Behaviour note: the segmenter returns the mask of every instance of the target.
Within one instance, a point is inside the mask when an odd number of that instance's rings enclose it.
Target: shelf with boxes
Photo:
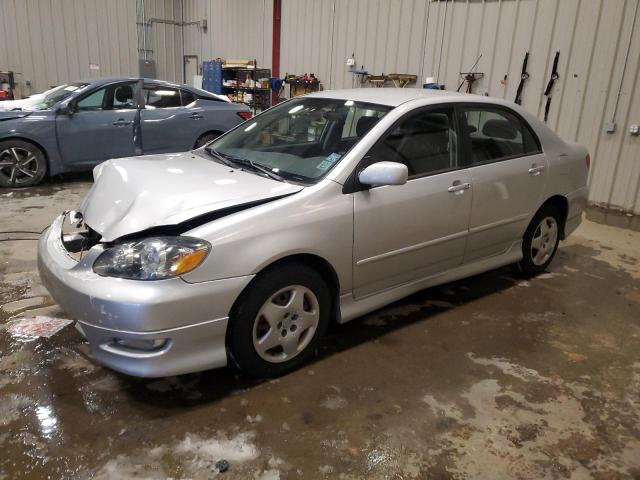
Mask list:
[[[271,106],[271,69],[257,68],[256,60],[225,60],[218,59],[210,62],[203,62],[203,88],[214,93],[225,95],[234,102],[248,105],[257,113]]]

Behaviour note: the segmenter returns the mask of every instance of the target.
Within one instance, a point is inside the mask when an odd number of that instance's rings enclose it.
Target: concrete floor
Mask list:
[[[499,478],[640,478],[640,233],[586,222],[568,242],[564,242],[549,272],[527,282],[513,277],[507,268],[416,294],[385,309],[333,330],[323,342],[319,359],[285,378],[269,381],[251,381],[230,368],[159,380],[132,379],[93,364],[79,335],[69,326],[49,339],[26,341],[0,332],[0,478],[212,478],[216,459],[228,459],[231,468],[219,478],[239,479],[336,478],[340,479]],[[34,240],[0,241],[0,331],[4,330],[11,318],[40,314],[65,317],[40,285],[36,271]],[[40,231],[63,208],[76,207],[89,186],[86,178],[25,191],[0,191],[0,230]]]

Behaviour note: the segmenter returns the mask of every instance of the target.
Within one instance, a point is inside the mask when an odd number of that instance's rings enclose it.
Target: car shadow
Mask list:
[[[302,368],[311,367],[314,363],[367,342],[372,341],[417,322],[427,322],[437,315],[487,296],[493,295],[513,286],[522,280],[508,266],[454,282],[423,290],[366,315],[344,324],[332,324],[318,347],[317,356]],[[121,383],[130,396],[136,401],[164,408],[180,408],[210,403],[223,398],[260,385],[271,380],[251,378],[232,366],[197,373],[157,379],[142,379],[120,375]]]

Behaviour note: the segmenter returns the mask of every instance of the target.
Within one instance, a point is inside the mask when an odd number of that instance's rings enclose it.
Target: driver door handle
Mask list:
[[[195,120],[199,120],[203,118],[203,116],[201,114],[197,113],[193,113],[188,117]]]
[[[534,164],[528,171],[528,173],[535,176],[540,175],[540,173],[546,168],[543,166],[537,166]]]
[[[449,193],[453,193],[457,195],[463,194],[465,190],[469,189],[471,188],[471,184],[466,182],[462,183],[458,181],[454,182],[447,190]]]
[[[126,121],[122,118],[121,118],[114,122],[113,121],[113,125],[119,127],[130,125],[134,122],[132,121]]]

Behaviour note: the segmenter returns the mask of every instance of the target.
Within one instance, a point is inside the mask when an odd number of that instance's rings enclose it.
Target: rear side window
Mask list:
[[[480,164],[517,156],[539,153],[540,149],[537,141],[530,129],[519,117],[505,110],[477,107],[464,108],[469,134],[472,164]]]
[[[368,164],[383,161],[389,161],[403,163],[408,167],[409,177],[417,177],[446,171],[457,168],[457,138],[453,120],[454,116],[453,109],[446,108],[442,109],[431,109],[417,113],[410,114],[389,132],[370,150]]]
[[[181,106],[181,101],[180,92],[178,89],[161,86],[156,87],[154,86],[144,86],[145,104],[146,108],[154,109],[157,108],[172,108]]]
[[[191,92],[187,90],[180,90],[181,94],[182,104],[183,106],[187,106],[196,101],[196,96]]]

